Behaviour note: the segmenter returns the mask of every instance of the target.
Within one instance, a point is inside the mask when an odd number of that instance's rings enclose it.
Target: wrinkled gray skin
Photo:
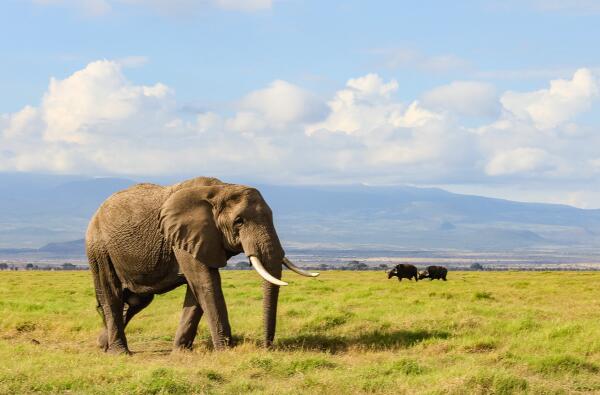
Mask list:
[[[129,353],[124,329],[133,316],[151,303],[153,296],[187,284],[182,316],[174,341],[174,348],[188,349],[192,347],[200,317],[206,315],[215,350],[232,345],[231,331],[218,268],[225,266],[228,258],[243,252],[248,256],[257,256],[267,271],[277,279],[281,278],[284,253],[273,224],[272,212],[258,191],[249,187],[224,183],[216,179],[200,177],[167,187],[151,184],[139,184],[110,196],[100,207],[91,220],[86,235],[86,249],[94,281],[99,311],[104,321],[104,329],[98,339],[99,346],[110,353]],[[279,286],[263,281],[264,339],[267,346],[271,345],[274,339]]]

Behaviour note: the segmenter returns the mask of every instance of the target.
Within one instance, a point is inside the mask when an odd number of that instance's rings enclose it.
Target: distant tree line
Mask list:
[[[315,270],[319,271],[334,270],[355,270],[359,271],[374,270],[386,270],[389,268],[387,264],[382,264],[370,266],[363,262],[355,260],[351,260],[344,264],[324,264],[324,263],[316,265],[302,265],[300,266],[306,270]],[[251,270],[252,268],[248,261],[239,261],[228,265],[222,269],[229,270]]]
[[[522,266],[506,266],[492,265],[484,266],[476,261],[467,267],[461,266],[448,266],[448,270],[467,271],[507,271],[511,270],[526,271],[595,271],[600,270],[600,268],[592,267],[587,268],[562,266],[560,267],[553,267],[532,265]],[[356,260],[351,260],[342,264],[334,264],[302,265],[304,269],[309,270],[324,271],[331,270],[354,271],[385,271],[390,269],[396,265],[392,263],[388,264],[368,265],[364,262]],[[70,263],[64,263],[60,265],[41,265],[32,263],[22,264],[10,264],[3,261],[0,265],[0,271],[36,270],[45,271],[66,271],[89,270],[88,265],[77,265]],[[225,270],[251,270],[252,268],[248,261],[238,261],[230,264],[223,268]],[[424,267],[430,264],[419,264]]]
[[[10,270],[11,271],[25,270],[29,271],[33,270],[48,271],[67,271],[84,270],[88,270],[88,267],[83,265],[77,265],[70,263],[64,263],[60,265],[41,265],[32,263],[28,263],[24,265],[18,264],[9,264],[4,262],[0,264],[0,271]]]

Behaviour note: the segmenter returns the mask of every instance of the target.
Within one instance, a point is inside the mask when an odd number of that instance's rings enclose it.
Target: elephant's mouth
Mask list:
[[[288,285],[288,283],[276,278],[269,273],[264,267],[258,257],[251,255],[249,258],[251,264],[258,274],[265,280],[272,284],[280,286],[284,286]],[[319,276],[319,273],[311,272],[306,271],[298,267],[291,262],[288,258],[284,257],[282,261],[282,264],[292,271],[300,275],[311,277],[315,277]]]

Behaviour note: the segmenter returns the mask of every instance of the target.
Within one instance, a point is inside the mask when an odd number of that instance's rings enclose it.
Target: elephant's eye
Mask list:
[[[236,217],[236,218],[233,223],[235,227],[236,226],[241,226],[244,222],[243,218],[240,217]]]

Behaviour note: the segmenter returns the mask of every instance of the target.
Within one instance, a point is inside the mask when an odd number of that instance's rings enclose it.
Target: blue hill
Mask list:
[[[503,251],[518,248],[600,248],[600,210],[585,210],[563,205],[518,202],[475,196],[456,194],[437,188],[420,188],[404,186],[378,187],[359,185],[337,186],[291,186],[257,185],[273,209],[279,234],[286,245],[301,248],[309,246],[324,248],[371,248],[485,250]],[[89,219],[102,201],[111,194],[134,184],[133,180],[114,178],[91,178],[68,176],[0,173],[0,248],[22,248],[37,249],[49,243],[59,243],[82,238]],[[58,244],[53,248],[73,251],[74,245]]]

